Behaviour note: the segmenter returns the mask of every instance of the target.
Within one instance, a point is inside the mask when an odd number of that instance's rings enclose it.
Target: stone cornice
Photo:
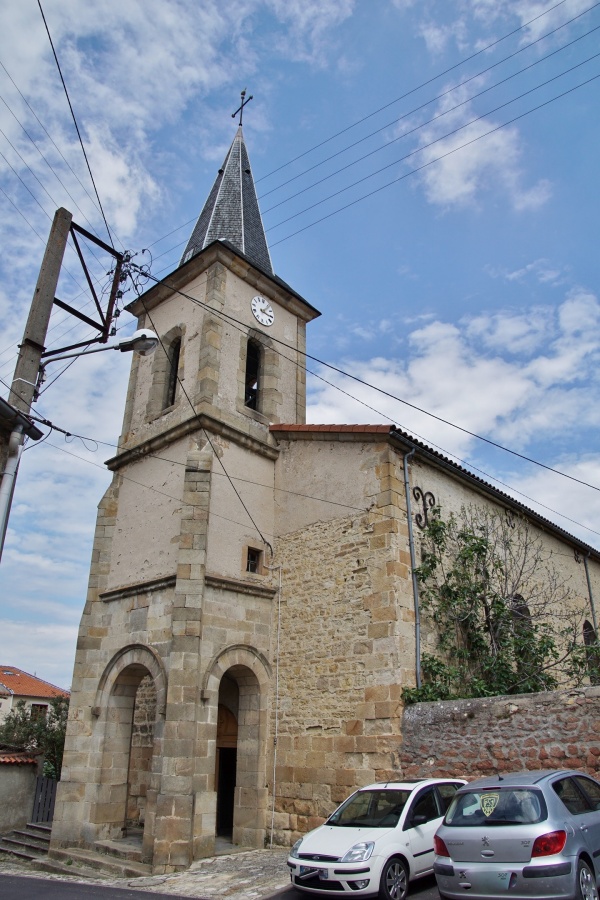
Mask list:
[[[242,593],[267,599],[271,599],[277,594],[277,588],[274,588],[250,582],[213,575],[205,574],[205,585],[217,589],[225,590],[231,592]]]
[[[156,591],[175,586],[176,582],[176,575],[171,575],[156,579],[126,586],[126,587],[105,591],[99,594],[99,598],[104,602],[109,602]]]
[[[200,413],[144,441],[106,461],[106,465],[111,471],[115,471],[143,457],[157,452],[176,441],[195,431],[206,430],[253,452],[272,460],[277,459],[279,454],[278,449],[240,430],[204,413]]]

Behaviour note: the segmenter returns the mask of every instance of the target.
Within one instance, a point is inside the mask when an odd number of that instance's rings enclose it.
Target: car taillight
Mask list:
[[[436,835],[434,837],[434,847],[435,853],[439,856],[450,857],[450,854],[448,850],[444,841]]]
[[[531,858],[537,857],[553,855],[561,852],[566,844],[567,834],[563,829],[538,836],[535,841],[532,850]]]

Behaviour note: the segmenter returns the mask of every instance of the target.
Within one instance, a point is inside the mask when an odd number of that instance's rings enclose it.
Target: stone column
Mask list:
[[[154,873],[165,873],[189,866],[193,859],[193,825],[196,801],[193,783],[194,760],[197,754],[197,728],[200,700],[200,653],[207,531],[212,460],[212,453],[195,449],[189,453],[186,465],[174,606],[172,616],[172,637],[168,664],[169,670],[160,789],[156,799],[154,858]]]

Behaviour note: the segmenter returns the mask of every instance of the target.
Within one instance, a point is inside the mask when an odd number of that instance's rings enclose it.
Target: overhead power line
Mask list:
[[[417,132],[436,121],[446,116],[539,65],[593,33],[600,30],[600,24],[568,43],[465,99],[431,117],[367,153],[326,175],[302,189],[267,208],[263,213],[266,214],[317,186],[376,154],[382,152],[395,143]],[[480,120],[515,101],[565,75],[587,62],[596,58],[599,54],[593,55],[528,90],[497,107],[478,116],[461,128]],[[453,87],[434,98],[409,111],[394,122],[384,126],[382,130],[403,120],[455,91],[479,76],[477,75]],[[367,176],[364,180],[404,160],[423,148],[418,148],[412,152]],[[342,190],[346,190],[361,181],[353,183]],[[311,171],[307,170],[296,178]],[[453,131],[443,137],[456,133]],[[320,163],[311,168],[320,167]],[[293,178],[284,184],[290,183]]]
[[[275,337],[269,336],[272,343],[285,348],[300,357],[311,360],[335,372],[421,413],[459,431],[511,455],[558,475],[599,492],[600,487],[584,481],[526,455],[507,447],[429,411],[393,394],[307,352],[294,347]],[[247,325],[234,317],[208,306],[207,304],[169,283],[167,279],[159,279],[147,272],[143,272],[149,279],[165,286],[176,294],[185,298],[229,323],[247,334]],[[297,360],[285,355],[281,350],[275,350],[287,361],[305,370],[310,374],[315,374],[300,364]]]
[[[518,115],[474,138],[407,172],[335,210],[282,238],[270,244],[270,248],[284,242],[368,198],[447,157],[471,145],[521,119],[568,95],[592,82],[600,77],[600,75],[595,75],[581,83]],[[459,128],[413,152],[419,152],[459,131],[466,126]],[[270,228],[278,226],[326,201],[322,200]],[[349,188],[344,188],[324,199],[330,199]],[[364,178],[349,187],[355,186],[367,178]],[[481,117],[466,124],[471,125]]]
[[[424,81],[400,96],[349,125],[263,176],[255,180],[255,185],[279,171],[291,165],[296,161],[354,128],[403,99],[410,96],[425,87],[483,54],[512,36],[522,31],[546,15],[562,6],[568,0],[562,0],[544,10],[515,29],[499,38],[472,54],[464,58],[431,78]],[[580,13],[533,41],[489,67],[478,73],[477,77],[548,37],[600,5],[600,0],[588,7]],[[176,228],[158,238],[147,246],[154,246],[179,230],[195,221],[196,216]],[[164,256],[180,248],[186,241],[182,241],[160,254],[157,258]],[[339,151],[341,154],[355,145],[358,141]],[[451,90],[456,89],[461,83],[457,83]],[[469,78],[462,83],[466,83],[473,78]],[[271,190],[261,196],[267,196]],[[443,92],[440,97],[444,96],[446,92]],[[312,171],[312,167],[305,171]]]
[[[398,102],[410,96],[416,92],[448,74],[468,62],[487,52],[505,40],[523,30],[546,15],[564,4],[567,0],[559,0],[559,2],[548,8],[513,30],[423,82],[391,101],[371,112],[305,151],[256,180],[256,184],[267,178],[319,148],[378,114]],[[597,5],[596,2],[590,9]]]
[[[63,87],[80,144],[99,205],[111,245],[114,247],[113,239],[102,205],[85,148],[74,111],[71,103],[69,95],[49,29],[40,0],[38,0],[38,4],[46,30]]]

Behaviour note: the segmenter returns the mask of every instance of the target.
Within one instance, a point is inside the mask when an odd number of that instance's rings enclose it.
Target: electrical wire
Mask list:
[[[317,149],[325,145],[341,135],[349,131],[398,102],[408,97],[465,64],[482,55],[509,38],[519,33],[546,15],[562,6],[568,0],[559,0],[559,2],[547,8],[521,25],[444,70],[429,78],[403,94],[354,122],[300,154],[255,180],[255,185],[266,179]],[[581,13],[527,45],[523,49],[527,48],[564,27],[600,5],[597,1]],[[148,246],[153,246],[197,219],[194,217],[156,240]],[[181,241],[159,256],[163,256],[181,247],[186,241]],[[499,64],[511,58],[516,54],[511,54],[501,60]],[[489,71],[485,68],[483,72]]]
[[[10,80],[22,99],[25,103],[63,160],[97,211],[101,214],[101,210],[98,206],[97,203],[70,164],[44,125],[27,99],[21,91],[4,64],[0,60],[0,66]]]
[[[267,232],[279,227],[288,222],[357,186],[383,172],[430,148],[467,129],[491,115],[534,92],[593,60],[600,56],[599,52],[511,99],[477,116],[446,133],[425,144],[418,147],[401,157],[319,200],[266,229]],[[595,78],[584,82],[532,109],[482,135],[477,138],[485,137],[538,109],[585,85]],[[435,116],[426,122],[406,132],[394,140],[399,140],[419,130],[469,102],[465,100],[454,107]],[[312,188],[333,176],[328,175],[303,190],[270,208],[267,212]],[[470,141],[456,149],[461,149],[474,141]],[[351,163],[345,169],[355,164]]]
[[[99,205],[111,245],[115,247],[110,229],[108,225],[87,155],[69,95],[49,29],[40,0],[37,0],[40,11],[46,30],[63,87],[80,144]]]
[[[585,524],[568,516],[564,513],[549,506],[533,498],[480,468],[443,449],[438,447],[441,452],[479,472],[491,481],[500,484],[513,494],[520,496],[539,507],[558,516],[567,521],[596,535],[600,535],[600,532]],[[369,513],[385,518],[384,514],[370,508],[358,507],[306,493],[273,486],[273,485],[242,478],[238,476],[232,476],[233,480],[240,483],[270,489],[277,493],[282,493],[339,507],[363,514]],[[74,433],[61,428],[55,425],[47,419],[31,415],[32,420],[47,426],[52,431],[62,433],[66,438],[79,439],[87,447],[85,441],[96,444],[96,451],[100,444],[111,447],[119,451],[124,451],[131,449],[95,438]],[[186,467],[186,463],[164,457],[149,452],[148,457],[168,464],[172,466]],[[171,495],[165,494],[152,486],[130,479],[134,483],[177,500]],[[226,472],[220,473],[216,471],[212,473],[218,477],[229,477]],[[82,457],[75,456],[85,462],[92,462]],[[359,398],[353,397],[359,403],[364,403]],[[30,446],[38,446],[43,442],[38,442]],[[56,449],[62,449],[55,445],[49,444]],[[95,465],[104,470],[104,466]],[[431,446],[437,446],[428,441]],[[383,414],[378,413],[384,417],[389,418]],[[242,525],[242,523],[236,522],[236,524]]]
[[[309,359],[341,375],[440,422],[487,444],[525,461],[545,469],[573,481],[600,492],[600,487],[583,481],[496,442],[426,410],[364,380],[307,352],[294,347],[277,338],[270,336],[272,342],[293,352],[298,356],[305,359]],[[191,295],[168,283],[167,279],[160,279],[148,274],[149,279],[165,286],[169,289],[229,323],[244,333],[247,333],[247,326],[239,320],[221,311],[216,310]],[[276,350],[284,359],[312,374],[304,365]]]
[[[476,73],[457,83],[392,121],[388,123],[301,172],[263,194],[258,198],[261,200],[289,184],[374,136],[408,118],[431,104],[440,100],[474,80],[484,75],[561,30],[599,5],[600,1],[561,25]],[[598,30],[600,26],[596,26],[572,40],[491,86],[472,96],[471,100],[476,98],[522,73],[544,62]],[[382,150],[395,141],[390,141],[368,154],[349,164],[353,165]],[[349,167],[350,166],[345,166],[331,173],[330,178]],[[264,212],[270,212],[271,207]]]
[[[402,140],[463,107],[480,97],[531,69],[585,37],[600,29],[600,24],[582,36],[512,74],[472,95],[386,142],[382,145],[350,162],[264,210],[265,215],[304,193],[347,170]],[[433,143],[437,143],[514,102],[567,74],[598,57],[599,52],[591,56],[506,102],[480,115],[456,129],[436,139]],[[417,149],[351,184],[327,198],[334,196],[391,167],[432,145],[431,143]],[[432,101],[428,101],[424,104],[412,110],[396,122],[398,122],[429,105]],[[452,88],[447,94],[456,89]]]
[[[303,227],[270,244],[271,248],[290,239],[303,232],[399,182],[410,176],[415,174],[467,147],[529,115],[589,84],[600,77],[600,75],[596,75],[569,89],[493,128],[421,165],[327,214]],[[301,212],[305,212],[325,201],[319,201]],[[420,150],[427,149],[429,145],[419,148]],[[279,227],[283,222],[271,227]],[[288,218],[295,218],[299,213]],[[333,193],[329,199],[337,195]],[[437,143],[437,139],[431,143]],[[450,132],[446,137],[454,132]]]
[[[485,53],[503,41],[525,29],[541,18],[564,4],[565,0],[559,0],[559,2],[548,8],[510,32],[497,39],[427,80],[372,112],[307,150],[258,179],[256,183],[267,178],[324,145],[393,105],[448,74],[468,62]]]
[[[269,547],[272,556],[273,550],[271,545],[264,537],[248,508],[234,484],[225,467],[223,461],[217,453],[207,430],[203,426],[202,431],[206,438],[215,459],[217,459],[231,486],[239,501],[250,520],[256,531],[260,536],[264,544]],[[197,414],[191,399],[188,394],[183,383],[176,373],[178,385],[190,406],[195,417]],[[141,293],[138,296],[145,310],[146,315],[150,322],[155,333],[158,334],[149,311],[146,306]],[[168,353],[159,335],[159,341],[162,349],[167,359],[169,358]]]

